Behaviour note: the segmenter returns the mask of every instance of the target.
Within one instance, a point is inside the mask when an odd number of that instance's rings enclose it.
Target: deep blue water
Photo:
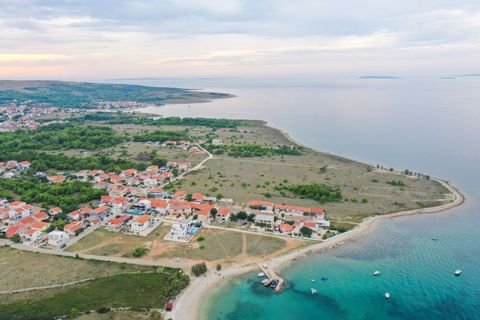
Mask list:
[[[480,78],[449,80],[429,79],[371,80],[341,80],[298,86],[281,85],[269,86],[229,85],[221,90],[221,83],[209,83],[210,89],[238,94],[236,98],[189,106],[175,105],[158,108],[160,114],[171,115],[262,119],[290,133],[295,139],[316,148],[371,163],[419,171],[449,180],[466,195],[467,201],[463,206],[441,213],[381,220],[373,231],[327,253],[316,254],[296,262],[282,272],[290,284],[282,294],[276,295],[260,286],[255,275],[248,275],[219,288],[204,306],[203,315],[207,320],[272,319],[278,320],[325,319],[480,319],[480,172]],[[463,270],[462,277],[453,277],[453,271],[458,268]],[[204,87],[200,82],[182,85],[188,87]],[[373,270],[382,270],[381,277],[372,277]],[[319,295],[310,295],[311,286],[319,290]],[[393,296],[388,301],[383,298],[386,290]],[[329,281],[320,281],[321,275],[328,275]]]

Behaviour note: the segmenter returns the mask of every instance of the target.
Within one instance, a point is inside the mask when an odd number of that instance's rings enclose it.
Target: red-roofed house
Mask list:
[[[131,216],[124,214],[116,218],[112,219],[108,222],[108,228],[113,230],[117,230],[121,228],[124,225],[131,219]]]
[[[23,161],[19,162],[17,166],[22,170],[28,170],[30,168],[31,164],[29,161]]]
[[[191,203],[192,208],[193,208],[195,213],[201,215],[208,216],[210,215],[210,211],[214,208],[214,206],[209,204],[205,204]]]
[[[143,215],[134,219],[131,225],[131,228],[132,232],[142,232],[146,230],[150,225],[151,221],[151,217],[148,215]]]
[[[58,207],[54,207],[49,210],[49,214],[53,217],[54,217],[59,214],[63,212],[63,210],[62,209]]]
[[[23,227],[20,225],[12,225],[8,227],[5,234],[8,239],[12,238],[14,235],[19,233]]]
[[[173,199],[180,200],[186,199],[185,198],[187,194],[187,192],[185,191],[178,191],[173,194]]]
[[[178,214],[188,215],[191,214],[193,209],[191,204],[187,202],[180,200],[171,200],[169,203],[168,213],[177,215]]]
[[[62,183],[66,180],[65,176],[61,175],[56,175],[54,176],[48,176],[47,179],[50,183],[54,183],[54,184],[58,183]]]
[[[283,220],[280,224],[280,231],[285,234],[292,234],[290,233],[294,230],[294,226],[284,222]]]
[[[0,208],[0,220],[4,220],[9,219],[9,215],[10,209],[6,208]]]
[[[77,232],[79,232],[84,226],[83,222],[81,221],[74,221],[64,226],[64,231],[68,233],[71,236],[76,236]]]
[[[303,227],[309,228],[310,229],[315,232],[319,231],[318,230],[318,227],[316,223],[313,221],[306,221],[303,223]]]
[[[269,211],[269,212],[273,211],[275,206],[273,202],[267,201],[252,200],[247,203],[248,207],[262,211]]]
[[[199,193],[193,193],[192,196],[192,200],[197,202],[201,202],[203,200],[204,196],[203,194]]]
[[[217,217],[218,218],[224,221],[227,221],[229,218],[231,214],[231,212],[230,208],[224,207],[220,207],[222,208],[218,208]]]
[[[167,214],[167,211],[169,206],[169,202],[168,200],[158,199],[150,198],[152,199],[149,199],[151,203],[151,207],[157,211],[159,213],[163,215]]]
[[[21,236],[22,240],[25,244],[32,243],[34,243],[40,240],[41,240],[42,235],[42,231],[38,230],[39,229],[26,228],[19,231],[19,235]]]
[[[32,216],[39,221],[49,220],[47,219],[49,219],[49,215],[45,212],[44,211],[40,211],[36,213]]]
[[[110,215],[111,213],[111,207],[107,206],[101,206],[97,208],[92,210],[91,213],[91,214],[95,215],[101,219],[102,219]]]

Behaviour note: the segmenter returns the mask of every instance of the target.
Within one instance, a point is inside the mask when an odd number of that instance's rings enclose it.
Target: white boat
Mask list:
[[[267,279],[264,279],[260,282],[263,284],[267,283],[269,280],[270,279],[265,278]]]
[[[462,270],[458,269],[457,269],[454,274],[456,275],[454,276],[460,276],[462,274]]]
[[[376,276],[380,275],[380,271],[376,270],[378,271],[374,271],[373,274],[375,276]]]
[[[316,288],[311,288],[311,294],[313,295],[318,293],[318,290],[314,289]]]
[[[314,279],[309,280],[312,282],[313,282],[317,281]]]
[[[385,298],[388,299],[390,298],[390,293],[386,292],[385,294]]]
[[[265,277],[265,273],[261,272],[260,273],[259,272],[257,276],[260,277]]]

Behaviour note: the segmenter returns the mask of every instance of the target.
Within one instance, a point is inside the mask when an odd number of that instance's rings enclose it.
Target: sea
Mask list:
[[[381,219],[369,233],[359,236],[335,249],[296,260],[280,272],[288,282],[284,291],[277,295],[262,286],[255,274],[249,274],[221,285],[202,301],[202,320],[235,320],[390,319],[480,319],[480,77],[451,77],[445,78],[423,77],[396,79],[322,79],[306,81],[283,80],[195,79],[130,79],[123,82],[150,85],[182,87],[232,93],[237,97],[198,104],[148,107],[144,111],[170,116],[217,117],[265,120],[271,125],[287,132],[296,140],[317,149],[373,164],[421,172],[450,181],[465,195],[466,201],[462,206],[443,212],[405,217]],[[460,277],[453,276],[456,269],[464,270]],[[378,269],[382,275],[375,277],[371,274]],[[318,294],[311,294],[311,288],[318,290]],[[390,292],[390,299],[385,299],[385,292]],[[328,280],[320,280],[324,275]]]

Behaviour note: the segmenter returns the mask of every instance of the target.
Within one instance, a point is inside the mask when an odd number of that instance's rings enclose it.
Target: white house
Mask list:
[[[255,216],[255,223],[264,224],[268,227],[273,227],[274,223],[274,216],[272,215],[268,215],[260,214]]]
[[[148,215],[142,215],[133,220],[132,224],[131,225],[131,231],[134,232],[142,232],[146,230],[150,225],[151,221],[151,217]]]
[[[213,139],[212,141],[212,145],[216,145],[216,146],[224,144],[222,143],[224,142],[220,139]]]
[[[55,230],[55,231],[50,232],[48,235],[48,244],[52,246],[59,247],[65,244],[69,241],[69,236],[67,232]]]

